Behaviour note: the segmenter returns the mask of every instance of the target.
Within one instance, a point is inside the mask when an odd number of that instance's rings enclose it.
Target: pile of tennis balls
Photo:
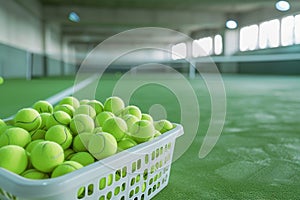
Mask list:
[[[55,106],[46,101],[42,100],[37,102],[30,108],[24,108],[18,111],[11,122],[5,122],[0,119],[0,167],[30,179],[44,179],[58,177],[76,170],[117,153],[135,146],[138,144],[149,141],[158,136],[174,128],[174,125],[167,120],[153,121],[153,118],[148,114],[142,113],[138,107],[133,105],[126,106],[121,98],[114,96],[107,98],[103,105],[99,100],[79,100],[72,96],[69,96],[64,98]]]

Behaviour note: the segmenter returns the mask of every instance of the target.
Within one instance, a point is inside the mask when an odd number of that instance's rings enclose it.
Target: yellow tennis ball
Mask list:
[[[42,129],[40,129],[30,132],[31,138],[32,140],[43,139],[45,138],[46,131]]]
[[[157,130],[155,130],[154,137],[157,137],[161,135],[161,134],[162,133]]]
[[[22,147],[14,145],[6,145],[8,146],[1,147],[0,150],[0,167],[4,168],[8,170],[17,174],[20,174],[26,170],[28,164],[28,160],[26,152]]]
[[[66,104],[59,104],[61,105],[57,105],[54,107],[54,111],[63,111],[70,115],[71,119],[73,116],[75,111],[74,107],[70,106],[72,105]]]
[[[46,141],[42,139],[37,139],[39,140],[34,140],[32,141],[26,146],[25,150],[30,154],[32,150],[38,143]]]
[[[73,137],[69,130],[66,126],[60,125],[57,125],[53,126],[49,129],[48,130],[45,135],[45,140],[52,141],[58,143],[64,150],[69,148],[71,146],[73,139]]]
[[[123,116],[129,114],[130,114],[137,117],[140,121],[142,116],[141,110],[137,107],[138,106],[131,105],[126,107],[121,111],[120,115]]]
[[[79,152],[77,153],[76,153],[72,155],[71,155],[70,159],[71,161],[75,161],[79,163],[84,166],[86,166],[95,162],[95,159],[94,158],[90,153],[86,152]]]
[[[0,76],[0,85],[4,83],[4,81],[3,77]]]
[[[143,112],[141,119],[144,120],[151,121],[149,122],[153,123],[153,119],[151,115],[144,113]]]
[[[0,128],[6,126],[7,126],[5,122],[1,119],[0,120]]]
[[[99,101],[95,100],[90,100],[92,101],[87,102],[87,105],[90,105],[93,109],[94,107],[95,112],[96,110],[96,115],[97,115],[102,112],[104,108],[103,104]]]
[[[31,153],[31,160],[32,164],[37,170],[48,173],[53,171],[53,169],[64,161],[64,153],[63,149],[60,145],[55,142],[49,141],[39,142],[32,150]]]
[[[69,148],[69,149],[64,150],[64,156],[65,160],[69,160],[70,158],[75,152],[73,149]]]
[[[94,121],[89,115],[83,114],[79,114],[74,116],[70,123],[70,128],[73,133],[74,134],[76,135],[83,132],[91,132],[93,131],[95,126]]]
[[[124,137],[126,132],[127,132],[127,125],[125,121],[121,118],[117,117],[112,117],[114,118],[107,119],[104,123],[102,128],[104,132],[106,132],[110,133],[115,137],[117,141],[119,141]]]
[[[162,133],[164,133],[174,128],[173,124],[169,121],[164,119],[165,120],[161,120],[154,122],[155,129],[161,132]]]
[[[95,109],[91,106],[86,104],[87,105],[81,105],[76,109],[75,110],[74,115],[83,114],[90,116],[93,119],[95,119],[96,115],[96,113]]]
[[[109,133],[103,132],[101,133],[93,134],[88,144],[88,151],[98,160],[100,160],[115,154],[117,151],[117,142],[114,136],[113,136]]]
[[[22,176],[29,179],[33,179],[37,180],[42,179],[48,179],[49,177],[49,175],[45,173],[39,171],[35,169],[30,169],[25,171],[20,175]]]
[[[121,151],[125,150],[137,145],[137,144],[133,139],[129,138],[123,138],[122,140],[118,142],[118,150]]]
[[[39,129],[47,129],[46,124],[51,115],[50,113],[40,113],[41,119],[41,127],[40,125]]]
[[[53,126],[57,125],[61,125],[68,126],[70,124],[71,118],[66,112],[62,111],[56,111],[50,116],[49,117],[46,123],[46,128],[49,129]]]
[[[148,141],[152,139],[155,133],[155,129],[152,123],[146,120],[141,120],[136,122],[131,126],[131,127],[129,131],[131,136],[136,142],[140,143]]]
[[[64,98],[58,103],[61,104],[68,104],[75,108],[75,109],[79,107],[80,103],[79,103],[78,99],[72,96],[69,96]]]
[[[43,100],[39,100],[41,101],[37,101],[33,106],[33,109],[37,110],[40,113],[51,113],[53,112],[53,108],[52,104],[51,104],[47,101]]]
[[[96,116],[95,121],[95,125],[98,127],[102,127],[104,123],[106,120],[115,116],[112,112],[104,111],[100,113]]]
[[[88,132],[85,132],[81,133],[75,136],[73,142],[73,150],[76,152],[82,152],[87,151],[87,146],[89,141],[93,134]]]
[[[129,114],[126,115],[121,118],[126,122],[128,129],[130,129],[130,128],[136,121],[140,121],[139,120],[136,116]]]
[[[14,127],[7,129],[4,133],[0,135],[0,147],[7,145],[16,145],[24,148],[25,146],[31,142],[31,137],[29,133],[24,129],[17,127]]]
[[[51,178],[59,177],[60,176],[64,175],[68,173],[70,173],[83,167],[80,163],[73,161],[66,161],[60,164],[55,168],[51,174]]]
[[[124,109],[125,105],[122,99],[118,97],[114,96],[107,98],[105,102],[104,103],[104,111],[108,111],[114,113],[116,115],[117,115]]]
[[[19,110],[15,116],[14,119],[14,124],[15,126],[23,128],[28,131],[32,131],[38,129],[41,125],[41,118],[39,112],[32,108],[24,108],[20,110]]]

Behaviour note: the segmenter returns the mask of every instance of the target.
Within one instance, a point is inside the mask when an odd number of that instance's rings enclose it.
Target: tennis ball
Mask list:
[[[117,142],[115,138],[115,137],[110,134],[105,132],[101,132],[101,133],[94,134],[92,135],[88,144],[88,151],[98,160],[100,160],[115,154],[117,151]]]
[[[8,125],[6,126],[0,127],[0,137],[7,129],[15,127],[13,126]]]
[[[88,99],[83,99],[79,101],[80,103],[80,105],[84,105],[88,103],[90,100]]]
[[[7,126],[5,122],[1,119],[0,120],[0,128],[6,126]]]
[[[88,143],[90,139],[93,134],[88,132],[84,132],[82,133],[81,133],[75,136],[73,142],[73,150],[76,152],[82,152],[87,151],[87,149]]]
[[[40,125],[39,129],[47,129],[46,124],[46,123],[51,115],[50,113],[42,113],[40,114],[41,118],[41,127]]]
[[[3,77],[0,76],[0,85],[4,83],[4,81]]]
[[[71,105],[67,104],[60,104],[62,105],[57,105],[54,107],[54,111],[63,111],[70,115],[71,119],[73,117],[75,110]]]
[[[30,154],[32,150],[38,143],[46,141],[42,139],[37,139],[39,140],[34,140],[32,141],[26,146],[25,150]]]
[[[83,167],[80,163],[73,161],[66,161],[61,164],[60,164],[55,168],[51,174],[51,178],[59,177],[60,176],[64,175],[68,173],[70,173]]]
[[[89,115],[83,114],[79,114],[74,116],[70,123],[70,128],[73,133],[74,134],[76,135],[83,132],[92,132],[95,126],[94,121]]]
[[[102,127],[104,123],[106,120],[115,116],[112,112],[104,111],[100,113],[96,116],[95,121],[95,125],[98,127]]]
[[[96,115],[96,111],[95,110],[92,106],[88,105],[81,105],[76,109],[75,110],[74,115],[83,114],[89,115],[92,119],[95,119]]]
[[[71,146],[73,138],[72,135],[67,127],[62,125],[56,125],[54,126],[53,126],[49,129],[48,130],[45,135],[45,140],[52,141],[58,143],[64,150],[69,148]]]
[[[108,111],[114,113],[116,115],[117,115],[124,109],[125,105],[122,99],[118,97],[114,96],[107,98],[105,102],[104,103],[104,111]]]
[[[35,180],[42,179],[48,179],[49,177],[49,175],[45,173],[39,171],[35,169],[30,169],[25,171],[20,175],[22,176],[29,179],[37,179]]]
[[[93,133],[96,133],[103,132],[102,127],[96,127],[93,131]]]
[[[136,116],[140,121],[142,116],[141,110],[136,106],[132,105],[131,105],[126,107],[121,111],[120,115],[123,116],[129,114]]]
[[[154,137],[157,137],[161,135],[161,134],[162,133],[157,130],[155,130]]]
[[[64,152],[64,156],[65,160],[69,160],[70,158],[75,152],[73,149],[69,148],[70,149],[66,149]]]
[[[162,133],[164,133],[172,129],[173,129],[173,124],[167,120],[163,119],[165,120],[161,120],[154,122],[155,129],[161,132]]]
[[[0,150],[0,167],[4,168],[8,170],[17,174],[20,174],[25,171],[27,167],[28,161],[27,155],[25,149],[19,146],[13,145],[6,145],[8,146],[1,147]]]
[[[131,137],[137,142],[140,143],[145,142],[153,138],[153,137],[155,133],[155,129],[152,123],[146,120],[141,120],[136,122],[131,126],[130,133]]]
[[[45,142],[40,142],[32,149],[31,154],[31,160],[32,164],[37,170],[48,173],[53,171],[53,169],[64,161],[64,153],[63,149],[60,145],[55,142],[49,141],[43,141]]]
[[[138,144],[132,139],[128,138],[123,138],[122,140],[118,142],[118,150],[120,151],[128,149]]]
[[[41,129],[40,129],[30,132],[31,138],[32,140],[43,139],[45,138],[46,131]]]
[[[41,118],[39,113],[35,110],[31,108],[24,108],[20,110],[19,110],[15,116],[14,119],[14,125],[25,129],[28,131],[32,131],[38,129],[41,125]]]
[[[103,132],[111,133],[116,139],[118,141],[120,141],[124,136],[127,131],[127,125],[125,121],[121,118],[117,117],[112,117],[114,118],[107,119],[104,123],[102,128]]]
[[[70,124],[71,118],[66,112],[62,111],[56,111],[50,116],[49,117],[46,123],[46,128],[49,129],[53,126],[57,125],[61,125],[68,126]]]
[[[92,101],[87,102],[87,105],[90,105],[93,109],[94,107],[95,112],[96,110],[96,115],[97,115],[102,112],[104,108],[103,104],[99,101],[95,100],[90,100]]]
[[[153,119],[151,115],[143,113],[141,119],[144,120],[151,121],[149,122],[153,123]]]
[[[29,132],[24,129],[17,127],[14,127],[7,129],[4,133],[0,135],[0,147],[7,145],[16,145],[22,147],[24,147],[31,142],[31,138]]]
[[[95,162],[95,159],[94,158],[90,153],[86,152],[79,152],[77,153],[76,153],[72,155],[71,155],[70,159],[71,161],[75,161],[79,163],[84,166],[86,166]]]
[[[139,121],[139,120],[136,116],[129,114],[126,115],[121,118],[126,122],[128,129],[137,121]]]
[[[75,108],[75,109],[79,107],[80,105],[80,104],[77,98],[76,98],[72,96],[69,96],[64,98],[58,103],[59,105],[64,104],[68,104]]]
[[[37,110],[40,113],[51,113],[53,112],[53,108],[52,103],[51,105],[48,101],[40,100],[41,101],[37,101],[33,106],[33,109]]]

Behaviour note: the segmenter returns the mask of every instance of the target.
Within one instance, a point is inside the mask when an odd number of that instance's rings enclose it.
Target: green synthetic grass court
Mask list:
[[[168,186],[153,199],[237,199],[298,199],[300,195],[300,102],[300,77],[288,76],[247,76],[223,75],[227,96],[227,112],[225,126],[217,144],[209,155],[203,159],[198,159],[198,154],[210,117],[210,106],[209,95],[203,82],[200,78],[190,81],[199,101],[201,114],[199,131],[193,143],[184,155],[172,164],[171,174]],[[35,79],[31,81],[21,80],[6,80],[5,84],[0,85],[0,118],[6,118],[14,114],[20,108],[31,106],[35,101],[48,98],[56,93],[73,85],[74,77],[58,78]],[[133,95],[131,103],[140,106],[145,113],[153,103],[158,103],[164,106],[168,114],[168,120],[175,122],[180,122],[179,104],[173,93],[162,87],[155,85],[148,85],[138,89]],[[96,98],[102,101],[109,96],[117,80],[114,76],[108,76],[103,79],[96,94]],[[193,104],[189,108],[193,111]]]

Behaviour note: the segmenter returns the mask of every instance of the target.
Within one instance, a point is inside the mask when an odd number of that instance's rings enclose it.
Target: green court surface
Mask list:
[[[223,75],[227,96],[227,111],[225,124],[222,134],[213,150],[203,160],[197,156],[210,120],[210,98],[203,81],[199,78],[190,81],[199,100],[201,116],[198,133],[193,143],[183,155],[172,164],[171,174],[168,186],[164,189],[153,199],[157,200],[182,199],[299,199],[300,193],[300,78],[295,76],[247,76]],[[31,81],[19,80],[6,80],[5,84],[0,85],[0,118],[7,118],[21,108],[30,106],[39,99],[45,99],[66,88],[72,86],[75,80],[71,77],[64,79],[36,79]],[[145,85],[137,90],[132,96],[131,103],[138,105],[146,113],[154,102],[165,107],[169,121],[180,122],[179,104],[174,93],[165,88],[154,85]],[[116,81],[113,76],[104,78],[96,93],[96,98],[102,101],[110,95]],[[194,105],[189,105],[190,109],[194,110]],[[198,121],[191,117],[190,121]]]

